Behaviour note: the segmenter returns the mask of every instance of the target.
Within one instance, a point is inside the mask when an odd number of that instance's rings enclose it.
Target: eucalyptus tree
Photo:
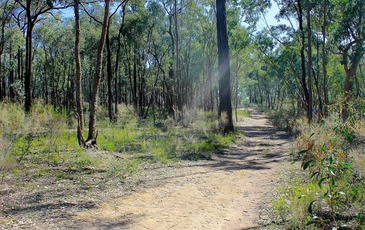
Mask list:
[[[119,65],[120,59],[122,33],[123,31],[127,4],[130,0],[126,0],[122,2],[124,3],[121,7],[121,17],[117,38],[117,46],[114,71],[115,76],[114,81],[114,92],[115,96],[114,100],[115,104],[114,109],[114,114],[118,114],[118,104],[120,96],[119,95],[120,83],[119,79],[120,71]],[[115,120],[118,117],[114,117]]]
[[[15,19],[19,25],[22,30],[25,30],[26,43],[25,74],[24,78],[25,96],[25,111],[28,112],[30,111],[32,104],[32,84],[31,86],[32,78],[32,40],[33,30],[36,24],[40,21],[45,14],[52,14],[52,11],[59,9],[63,9],[68,7],[71,5],[66,1],[57,1],[41,0],[37,1],[27,0],[15,0],[16,8],[13,13]]]
[[[163,6],[168,18],[168,28],[167,32],[170,37],[171,46],[170,53],[170,66],[168,74],[169,78],[166,80],[170,82],[166,84],[167,96],[167,104],[166,106],[169,114],[175,116],[174,109],[177,102],[177,96],[176,91],[178,87],[176,87],[179,80],[180,74],[179,69],[180,65],[179,60],[180,60],[179,53],[179,31],[178,22],[179,18],[178,14],[180,13],[178,10],[178,0],[164,0],[162,2]]]
[[[32,92],[34,98],[43,98],[46,103],[51,103],[56,108],[64,108],[69,112],[74,103],[73,94],[74,85],[73,76],[72,70],[74,65],[72,52],[69,51],[73,49],[72,41],[74,40],[73,29],[73,24],[70,20],[66,20],[63,22],[60,20],[55,20],[53,17],[45,16],[41,22],[34,28],[33,37],[33,54],[34,63],[33,68],[34,76],[32,82],[33,87]]]
[[[195,10],[198,20],[193,32],[197,34],[196,39],[193,40],[192,45],[194,48],[191,55],[194,59],[191,72],[193,72],[195,76],[200,76],[194,78],[194,88],[195,104],[204,110],[211,111],[218,107],[218,77],[216,73],[216,68],[218,55],[217,50],[217,28],[215,23],[216,19],[215,9],[215,3],[207,1],[197,1]]]
[[[112,59],[111,42],[110,43],[111,26],[112,18],[118,13],[120,8],[122,8],[122,23],[121,27],[123,27],[124,21],[125,8],[128,1],[129,0],[124,0],[119,3],[118,4],[115,9],[109,16],[109,18],[107,28],[106,44],[107,58],[107,80],[108,108],[108,114],[110,121],[114,121],[115,119],[114,111],[113,106],[113,90],[112,86],[113,76]],[[116,90],[115,90],[116,93],[118,91]],[[117,87],[113,88],[117,89]],[[115,106],[117,107],[117,103]],[[119,45],[120,47],[120,42]],[[117,81],[116,84],[117,86]]]
[[[146,100],[146,78],[148,73],[147,70],[148,53],[150,46],[150,37],[154,27],[151,20],[149,20],[149,13],[145,6],[143,1],[135,1],[130,3],[127,10],[128,14],[126,15],[122,33],[125,45],[123,46],[124,52],[124,64],[126,76],[128,77],[130,97],[135,110],[140,117],[143,117]]]
[[[329,31],[331,34],[331,40],[337,48],[339,53],[342,57],[341,63],[346,74],[344,84],[344,93],[345,101],[348,102],[351,100],[353,92],[353,87],[355,80],[358,67],[360,62],[364,55],[365,51],[364,42],[365,44],[365,5],[362,0],[347,1],[341,0],[336,0],[332,2],[331,10],[332,14],[328,19],[330,24]],[[343,111],[343,118],[346,119],[348,114],[346,107]]]
[[[319,114],[322,116],[327,116],[328,114],[327,106],[329,105],[329,96],[328,91],[330,87],[328,84],[328,77],[327,70],[328,56],[331,46],[330,42],[328,42],[328,33],[327,35],[328,27],[327,17],[332,13],[328,9],[327,5],[329,4],[329,0],[324,0],[320,2],[310,2],[312,11],[311,12],[311,28],[313,44],[313,51],[312,55],[313,59],[313,75],[314,87],[317,89],[312,91],[317,93],[317,95]]]
[[[83,108],[82,85],[82,69],[81,65],[80,44],[80,32],[81,28],[80,23],[80,14],[79,5],[80,1],[78,0],[74,0],[74,4],[75,24],[75,55],[76,77],[76,108],[78,124],[77,128],[77,132],[78,142],[81,147],[85,147],[84,130],[84,120]]]
[[[96,146],[97,142],[96,116],[98,105],[98,100],[102,73],[103,53],[104,46],[105,44],[109,19],[110,4],[110,0],[106,0],[104,10],[104,16],[98,48],[96,59],[95,75],[94,78],[90,104],[89,108],[90,112],[89,123],[89,128],[88,137],[86,141],[86,146]]]
[[[257,55],[259,58],[257,62],[263,62],[272,71],[271,75],[275,74],[277,78],[275,78],[277,93],[277,107],[280,111],[284,106],[285,101],[286,106],[290,106],[292,112],[295,114],[305,108],[305,97],[303,93],[303,88],[301,84],[302,78],[301,68],[302,64],[302,60],[299,54],[301,47],[297,39],[293,39],[291,38],[297,36],[296,32],[285,26],[280,25],[271,29],[268,33],[264,31],[258,33],[255,38],[256,42],[257,52],[261,52],[261,55]]]
[[[1,70],[3,63],[3,61],[2,56],[4,51],[6,39],[5,34],[6,36],[5,31],[9,20],[11,16],[11,12],[13,8],[13,3],[9,0],[4,0],[6,1],[1,1],[0,6],[0,18],[1,26],[0,45],[0,100],[2,100],[5,96],[6,92],[6,88],[5,81],[3,78],[3,71]]]
[[[326,106],[329,105],[328,90],[328,86],[327,67],[327,58],[326,41],[327,27],[328,29],[327,22],[327,0],[323,0],[322,7],[323,22],[322,29],[322,61],[323,81],[323,90],[324,106],[325,104],[324,110],[324,114],[327,115],[328,111]]]
[[[167,84],[167,77],[168,69],[170,64],[168,60],[169,53],[171,48],[169,41],[170,37],[166,30],[167,18],[165,14],[165,10],[162,4],[158,1],[150,1],[147,6],[147,9],[150,20],[149,32],[147,38],[149,38],[148,44],[147,54],[148,58],[147,59],[146,65],[148,65],[149,78],[146,79],[146,85],[148,88],[146,92],[148,96],[148,100],[146,102],[146,108],[144,112],[143,118],[147,117],[151,105],[153,110],[153,115],[155,115],[155,107],[158,106],[162,108],[166,109],[166,98],[168,97],[166,93]]]
[[[311,17],[311,11],[312,9],[310,0],[307,0],[305,6],[306,6],[306,10],[307,38],[307,69],[308,75],[307,73],[308,83],[308,92],[309,94],[307,100],[308,98],[307,104],[308,102],[307,117],[310,123],[313,117],[313,109],[312,111],[313,104],[312,75],[312,38]]]
[[[241,87],[242,89],[241,83],[244,81],[241,79],[246,77],[245,72],[247,66],[245,62],[252,64],[249,60],[249,52],[252,52],[252,49],[249,49],[250,41],[248,31],[244,28],[237,22],[237,23],[231,31],[230,42],[230,46],[232,51],[231,60],[232,71],[233,77],[232,86],[233,100],[235,108],[236,114],[236,120],[238,120],[237,110],[239,103],[239,94],[242,92]]]
[[[22,60],[22,53],[23,45],[25,41],[23,35],[19,30],[17,25],[12,18],[12,13],[15,7],[14,1],[11,0],[7,1],[2,1],[0,4],[0,21],[1,25],[0,46],[0,101],[6,97],[12,101],[20,101],[23,95],[24,89],[21,82],[22,74],[21,74],[23,65]]]
[[[234,131],[232,115],[231,91],[230,74],[230,61],[228,41],[227,31],[226,16],[226,0],[216,0],[217,26],[217,33],[218,55],[218,61],[219,83],[219,110],[218,110],[220,122],[220,129],[225,135]]]
[[[310,19],[311,9],[310,2],[303,0],[275,0],[275,2],[278,6],[280,10],[279,14],[275,17],[279,19],[284,19],[288,21],[289,26],[285,25],[272,26],[268,31],[275,41],[284,46],[287,51],[291,50],[297,53],[300,57],[300,64],[298,67],[296,61],[295,63],[296,58],[289,60],[293,74],[293,76],[298,76],[300,79],[299,85],[301,86],[301,97],[306,113],[308,120],[311,121],[313,116],[312,112],[313,102],[312,77],[312,54],[310,46],[312,46],[311,41],[312,35],[311,37]],[[301,70],[299,76],[297,70]],[[297,49],[298,46],[301,49]]]

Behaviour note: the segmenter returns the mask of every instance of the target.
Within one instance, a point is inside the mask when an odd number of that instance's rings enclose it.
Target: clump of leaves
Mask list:
[[[313,125],[302,132],[301,136],[297,140],[297,147],[299,150],[298,156],[300,157],[302,162],[301,166],[303,170],[309,171],[310,182],[316,184],[320,189],[324,189],[324,192],[320,194],[309,203],[308,208],[308,212],[312,219],[306,225],[314,225],[327,228],[330,227],[335,228],[345,226],[349,219],[354,219],[354,214],[344,213],[351,205],[349,204],[355,200],[348,197],[356,195],[357,187],[356,183],[352,183],[350,179],[353,174],[353,169],[350,163],[349,155],[354,139],[354,134],[352,129],[347,123],[343,123],[342,120],[335,119],[331,121],[329,119],[321,124]],[[357,215],[360,213],[358,209]]]
[[[268,117],[272,125],[277,129],[291,132],[293,131],[293,127],[294,121],[298,118],[294,107],[289,107],[285,106],[277,110],[273,110],[268,113]]]

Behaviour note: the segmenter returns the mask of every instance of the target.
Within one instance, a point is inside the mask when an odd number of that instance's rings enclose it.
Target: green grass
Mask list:
[[[273,208],[281,220],[281,225],[288,229],[297,229],[338,228],[342,226],[347,226],[354,229],[364,229],[365,225],[365,189],[364,178],[365,166],[363,157],[365,146],[361,139],[365,131],[365,122],[352,117],[350,121],[344,122],[336,116],[331,116],[318,123],[309,124],[302,120],[296,121],[296,126],[300,133],[295,144],[298,150],[296,155],[301,162],[301,166],[304,171],[298,173],[299,167],[289,175],[298,174],[304,175],[293,180],[291,178],[289,186],[283,186],[280,190],[280,196],[273,204]]]
[[[237,115],[240,117],[246,118],[251,117],[251,115],[249,110],[239,109],[237,110]],[[236,111],[234,111],[234,115],[235,113]]]
[[[46,177],[54,177],[58,180],[74,178],[74,174],[90,173],[90,169],[105,172],[107,176],[115,177],[117,175],[123,178],[125,174],[137,173],[140,162],[167,164],[184,159],[209,159],[214,154],[234,143],[237,135],[224,136],[217,134],[218,130],[214,112],[186,111],[185,116],[190,119],[185,119],[186,124],[181,126],[171,119],[160,118],[137,121],[135,114],[128,108],[120,106],[117,122],[110,122],[105,116],[105,110],[99,111],[97,124],[98,134],[98,148],[107,152],[99,153],[83,149],[78,146],[75,128],[68,125],[76,124],[71,115],[61,111],[56,111],[50,106],[46,106],[41,103],[35,103],[30,114],[25,115],[21,104],[0,103],[0,160],[0,171],[5,170],[12,171],[14,176],[22,177],[26,174],[30,174],[34,180]],[[7,175],[2,171],[0,175]]]
[[[138,132],[134,130],[126,128],[111,128],[107,127],[109,128],[104,128],[99,131],[98,142],[100,147],[105,150],[122,152],[131,151],[131,152],[139,148],[138,143]]]
[[[317,229],[313,226],[306,226],[306,223],[312,219],[308,214],[308,207],[311,202],[317,197],[317,194],[324,193],[323,189],[321,189],[313,183],[302,183],[302,178],[297,177],[292,179],[289,184],[278,189],[279,196],[272,204],[272,208],[275,210],[276,214],[279,218],[281,226],[285,229]]]

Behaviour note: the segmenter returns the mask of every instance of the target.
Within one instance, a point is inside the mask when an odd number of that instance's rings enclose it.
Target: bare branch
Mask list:
[[[85,13],[92,19],[96,22],[102,25],[104,24],[89,12],[87,10],[84,6],[83,4],[80,4],[82,7]]]

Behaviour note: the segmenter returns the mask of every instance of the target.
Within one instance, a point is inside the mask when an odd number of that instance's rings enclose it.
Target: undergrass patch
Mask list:
[[[139,136],[138,131],[134,129],[124,128],[104,128],[100,131],[98,139],[99,146],[103,149],[111,151],[126,152],[131,152],[135,151],[139,149],[138,142],[139,142],[138,138]]]
[[[0,129],[1,147],[0,175],[9,175],[19,179],[28,177],[35,181],[42,180],[73,180],[77,178],[81,181],[84,176],[99,176],[105,179],[119,178],[123,180],[130,175],[138,173],[140,163],[160,163],[167,164],[184,159],[210,159],[212,155],[218,153],[223,149],[234,143],[237,135],[224,136],[217,134],[218,128],[214,113],[201,111],[191,112],[188,125],[181,125],[170,119],[155,117],[154,119],[136,120],[134,112],[126,107],[119,107],[118,120],[112,122],[105,118],[99,117],[97,124],[98,132],[98,150],[88,150],[79,147],[75,127],[69,127],[70,121],[70,115],[65,112],[56,110],[52,107],[36,102],[30,114],[25,115],[21,104],[12,104],[0,103],[1,111],[0,124],[3,129]],[[104,109],[99,113],[105,113]]]
[[[238,114],[236,115],[239,116],[241,118],[246,118],[251,117],[251,114],[249,110],[243,109],[236,109],[238,110],[234,112]]]
[[[212,155],[221,153],[221,152],[224,148],[228,148],[230,145],[234,144],[235,140],[240,136],[237,134],[226,135],[218,134],[209,134],[208,136],[197,140],[192,140],[191,137],[186,146],[184,158],[190,158],[197,159],[202,158],[207,159],[211,159]]]
[[[303,184],[302,178],[298,177],[292,179],[290,184],[280,188],[278,190],[279,197],[271,204],[277,215],[279,219],[280,226],[284,229],[317,229],[313,226],[306,226],[307,222],[311,220],[311,218],[308,214],[308,207],[312,200],[316,198],[318,194],[323,193],[322,189],[318,188],[315,184],[309,183]]]
[[[122,180],[131,175],[135,174],[139,171],[138,166],[138,161],[137,159],[133,159],[123,158],[125,159],[117,158],[108,158],[105,163],[104,166],[107,170],[106,171],[107,177],[112,178],[119,178]]]
[[[225,136],[218,134],[217,122],[213,120],[212,113],[200,111],[196,111],[194,119],[191,119],[188,126],[181,126],[169,120],[142,120],[138,122],[126,123],[118,127],[118,122],[115,127],[106,122],[101,122],[108,127],[100,127],[98,144],[103,150],[119,152],[125,154],[132,154],[138,157],[142,155],[151,157],[145,157],[146,161],[167,163],[181,159],[210,159],[212,154],[218,153],[223,149],[233,144],[238,135],[236,134]]]
[[[268,112],[268,117],[272,125],[276,128],[280,130],[291,132],[293,131],[293,125],[296,119],[298,118],[295,109],[292,107],[283,107],[277,110],[272,110]]]
[[[303,120],[297,121],[296,126],[300,134],[296,141],[297,154],[295,154],[296,160],[301,161],[301,167],[306,174],[294,183],[291,181],[291,185],[282,189],[282,195],[273,203],[273,207],[281,218],[281,224],[290,229],[315,229],[319,228],[324,229],[339,229],[343,228],[358,229],[363,229],[365,226],[365,202],[364,197],[365,187],[364,180],[365,164],[362,163],[365,145],[361,138],[362,134],[361,130],[365,130],[365,126],[361,126],[362,122],[362,118],[356,117],[350,117],[345,122],[337,116],[330,116],[319,123],[308,124]]]

